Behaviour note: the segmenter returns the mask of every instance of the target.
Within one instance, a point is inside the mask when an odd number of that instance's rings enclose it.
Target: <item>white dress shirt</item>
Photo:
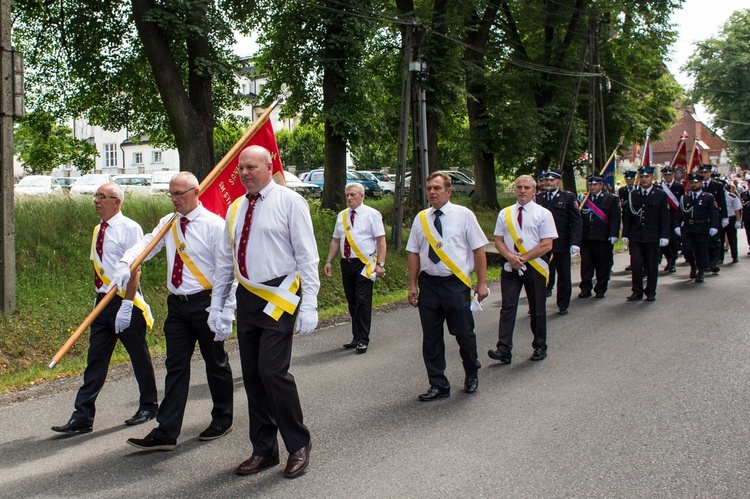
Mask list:
[[[465,275],[469,276],[474,267],[474,250],[485,246],[488,242],[473,212],[465,207],[448,202],[439,210],[443,213],[441,217],[443,249]],[[407,252],[418,253],[420,258],[420,270],[430,275],[444,277],[452,275],[452,271],[441,261],[436,264],[429,259],[429,243],[425,235],[418,215],[414,219],[411,231],[406,247]],[[434,228],[435,208],[427,208],[427,216],[428,224]]]
[[[523,245],[528,252],[540,243],[542,239],[552,238],[554,239],[558,237],[553,217],[550,211],[538,205],[532,200],[527,203],[523,206],[521,230],[517,236],[523,240]],[[501,210],[498,216],[494,233],[495,237],[502,237],[504,242],[508,249],[512,250],[514,246],[514,240],[508,229],[506,218],[506,210],[511,210],[511,214],[512,220],[517,221],[519,205],[520,204],[516,203]]]
[[[729,217],[735,216],[737,211],[742,210],[742,204],[738,196],[734,195],[729,192],[725,190],[725,194],[728,216]]]
[[[351,235],[357,245],[365,256],[371,257],[377,252],[377,243],[376,238],[385,235],[385,231],[381,213],[377,210],[362,204],[354,210],[356,212],[353,225],[351,222],[351,209],[344,210],[338,214],[332,238],[341,240],[341,256],[344,257],[344,250],[345,232],[343,228],[342,217],[343,212],[347,218],[347,223],[350,227]],[[356,258],[353,249],[350,258]]]
[[[252,216],[252,223],[247,243],[246,266],[248,280],[255,283],[262,283],[297,272],[300,272],[302,295],[317,295],[320,285],[318,273],[318,258],[317,244],[307,201],[300,195],[291,190],[272,181],[260,191],[260,197],[255,204]],[[217,247],[217,270],[215,286],[215,293],[219,296],[228,296],[229,286],[234,279],[234,259],[238,258],[238,253],[245,216],[249,203],[248,197],[244,196],[237,211],[234,238],[234,246],[230,245],[229,233],[232,229],[229,225],[229,214],[225,223],[225,231],[220,243]]]
[[[126,250],[138,242],[143,236],[143,232],[141,226],[136,222],[119,212],[107,221],[108,226],[105,231],[103,244],[102,265],[106,276],[112,276],[116,265],[121,259]],[[107,292],[107,285],[104,285],[97,289],[97,293],[103,293]],[[92,246],[91,260],[95,258],[93,251],[95,251],[94,246]]]

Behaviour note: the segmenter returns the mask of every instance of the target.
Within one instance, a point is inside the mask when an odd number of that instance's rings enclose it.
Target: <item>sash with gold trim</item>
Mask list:
[[[173,223],[171,229],[172,236],[175,244],[176,249],[185,266],[189,269],[193,277],[202,285],[205,290],[211,290],[213,286],[189,255],[187,251],[187,244],[182,231],[177,229],[178,223]]]
[[[245,289],[268,302],[263,312],[278,321],[284,312],[294,314],[301,298],[296,294],[300,286],[300,277],[298,273],[289,274],[279,286],[275,287],[253,282],[246,278],[240,273],[234,246],[234,236],[238,223],[237,216],[240,206],[246,198],[243,196],[234,201],[229,208],[227,216],[230,241],[234,257],[234,273],[238,281]]]
[[[109,287],[111,280],[105,275],[105,271],[103,267],[103,263],[100,259],[95,249],[97,236],[100,229],[100,224],[94,227],[91,251],[91,257],[96,274],[101,280],[105,287]],[[148,327],[153,328],[154,320],[150,307],[145,300],[139,290],[137,291],[133,301],[134,306],[141,310]],[[124,298],[126,293],[125,289],[118,291],[117,295]]]
[[[433,232],[434,226],[427,221],[427,214],[428,210],[423,210],[418,214],[423,231],[428,242],[443,263],[465,284],[471,289],[472,285],[471,279],[462,271],[445,250],[441,235],[436,232],[438,231]]]
[[[341,213],[341,218],[346,239],[348,242],[351,248],[355,253],[359,259],[365,266],[360,274],[369,279],[375,268],[375,259],[368,258],[361,250],[354,239],[351,228],[349,224],[347,215],[351,210],[343,210]],[[375,258],[377,255],[373,255]]]
[[[512,211],[512,206],[504,209],[506,224],[508,228],[515,245],[522,255],[527,252],[527,251],[523,245],[523,239],[518,236],[521,230],[516,224],[518,223],[513,218],[511,213]],[[539,257],[527,262],[543,276],[545,277],[545,281],[548,282],[549,278],[549,270],[548,265],[542,258]]]

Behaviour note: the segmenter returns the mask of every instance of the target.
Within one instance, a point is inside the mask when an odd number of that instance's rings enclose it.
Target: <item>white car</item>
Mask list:
[[[395,195],[395,175],[390,175],[377,171],[363,171],[362,173],[367,173],[373,176],[377,179],[378,183],[383,191],[385,195]]]
[[[113,178],[113,182],[119,185],[125,193],[130,193],[133,195],[149,195],[151,192],[151,183],[152,175],[148,174],[134,174],[130,175],[126,174],[116,175]]]
[[[63,190],[56,177],[37,175],[23,177],[14,187],[14,194],[17,196],[40,196],[57,194],[61,194]]]
[[[286,186],[305,197],[316,198],[320,198],[322,194],[322,190],[318,185],[302,181],[295,175],[287,171],[284,171]]]
[[[174,176],[180,172],[176,171],[154,171],[152,175],[150,190],[150,195],[165,195],[169,190],[169,184]]]
[[[86,174],[77,180],[75,184],[70,188],[70,196],[93,196],[101,185],[111,182],[112,180],[110,176],[106,174]]]

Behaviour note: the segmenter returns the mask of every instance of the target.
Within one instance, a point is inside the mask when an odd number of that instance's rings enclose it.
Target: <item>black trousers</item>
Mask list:
[[[610,271],[613,265],[613,245],[607,240],[582,240],[581,245],[581,282],[579,286],[582,292],[586,292],[590,293],[593,289],[594,293],[601,294],[606,293],[610,276]],[[593,283],[594,274],[596,277],[596,286]]]
[[[447,324],[449,333],[456,338],[465,373],[469,375],[476,375],[481,365],[478,359],[477,344],[473,317],[470,307],[470,290],[457,276],[440,277],[432,276],[423,272],[418,275],[419,295],[418,306],[423,335],[422,351],[429,382],[431,386],[446,389],[450,389],[450,384],[444,373],[446,368],[444,330],[444,323]]]
[[[189,301],[182,301],[177,295],[169,295],[167,300],[168,312],[164,327],[167,350],[166,365],[165,395],[161,405],[157,419],[159,426],[151,432],[153,437],[164,440],[176,440],[180,433],[189,392],[191,365],[191,360],[197,342],[206,367],[207,382],[213,403],[211,414],[213,425],[230,426],[233,421],[233,378],[228,356],[224,348],[224,342],[214,342],[214,334],[207,325],[208,314],[207,309],[210,305],[211,299],[209,295]]]
[[[501,277],[501,289],[502,301],[497,348],[510,356],[513,346],[513,334],[521,290],[525,288],[531,313],[530,320],[533,337],[532,348],[537,349],[547,350],[546,294],[546,286],[545,277],[527,264],[527,270],[520,276],[516,270],[509,272],[503,270]]]
[[[139,410],[149,410],[153,411],[157,409],[157,391],[152,361],[146,341],[146,322],[140,309],[133,307],[130,326],[119,334],[115,334],[115,319],[123,298],[115,296],[96,319],[91,324],[86,368],[84,372],[83,383],[76,396],[72,418],[91,425],[95,417],[95,401],[103,386],[107,377],[110,360],[118,338],[130,356],[133,370],[140,392]],[[99,295],[96,300],[97,305],[101,299]]]
[[[723,230],[724,237],[722,237],[722,240],[726,239],[728,243],[729,248],[732,259],[738,259],[738,247],[737,230],[735,227],[736,217],[732,216],[733,217],[729,217],[729,224]],[[723,257],[719,260],[723,263]]]
[[[709,260],[709,266],[712,267],[716,265],[723,260],[723,240],[724,242],[723,230],[724,229],[720,228],[718,234],[709,238],[708,246]]]
[[[680,241],[682,236],[678,236],[673,230],[677,227],[670,227],[669,243],[667,246],[660,248],[660,252],[666,259],[668,264],[674,264],[677,260],[681,245]]]
[[[630,240],[629,245],[631,259],[632,287],[633,293],[643,295],[645,291],[646,296],[655,296],[658,276],[659,254],[660,248],[658,242],[652,243],[637,242]],[[647,283],[644,291],[643,282],[643,273],[645,268],[646,273]]]
[[[688,232],[683,229],[682,236],[682,242],[683,254],[693,270],[709,270],[708,244],[709,240],[708,227],[704,226],[704,231],[697,233],[692,233]]]
[[[237,320],[238,338],[244,385],[248,401],[249,417],[249,436],[253,449],[253,455],[267,457],[277,456],[279,452],[276,433],[280,433],[288,452],[293,453],[310,443],[310,433],[304,424],[302,410],[294,377],[288,371],[290,366],[293,340],[293,329],[296,316],[284,312],[277,322],[262,311],[268,302],[247,291],[241,284],[237,290],[238,316]],[[276,286],[283,281],[283,277],[263,284]]]
[[[372,305],[373,281],[364,277],[360,273],[365,265],[358,259],[347,260],[342,258],[341,261],[342,283],[348,304],[349,313],[352,320],[352,332],[354,341],[362,342],[368,345],[371,326]]]
[[[555,285],[555,281],[557,278],[557,298],[556,303],[559,309],[565,309],[569,308],[572,292],[571,269],[571,253],[562,252],[560,253],[549,253],[550,263],[550,278],[547,284],[547,289],[552,289]]]

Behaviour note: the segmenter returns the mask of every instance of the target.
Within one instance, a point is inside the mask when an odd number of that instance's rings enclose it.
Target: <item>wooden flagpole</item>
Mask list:
[[[284,96],[280,96],[270,104],[245,133],[242,137],[229,151],[215,167],[203,180],[199,186],[199,193],[204,192],[222,172],[233,158],[240,153],[243,147],[269,118],[273,110],[284,100]],[[54,368],[67,353],[73,345],[109,303],[115,295],[117,291],[116,287],[112,287],[106,294],[55,355],[48,365],[49,370]],[[131,276],[140,266],[148,255],[171,228],[177,217],[176,212],[165,226],[160,230],[149,244],[130,266]]]
[[[603,176],[610,162],[615,156],[617,151],[621,145],[623,139],[621,138],[615,148],[613,152],[605,163],[599,175]],[[589,197],[590,193],[587,191],[585,196],[583,200],[579,206],[579,211],[582,210]]]

